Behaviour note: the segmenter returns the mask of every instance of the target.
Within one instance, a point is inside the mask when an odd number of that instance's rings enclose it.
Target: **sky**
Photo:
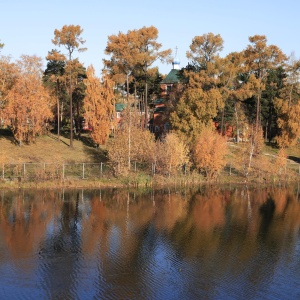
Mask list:
[[[145,26],[154,26],[158,29],[159,35],[157,41],[162,44],[161,50],[172,49],[174,55],[177,46],[177,57],[180,61],[180,67],[184,67],[189,63],[186,54],[194,37],[209,33],[220,34],[224,41],[224,48],[220,55],[224,56],[233,51],[241,51],[249,45],[249,37],[257,34],[266,36],[269,44],[277,45],[288,57],[293,52],[298,59],[300,54],[300,43],[299,36],[300,20],[299,16],[300,6],[300,0],[250,0],[246,1],[238,0],[187,0],[183,1],[155,0],[150,1],[124,0],[103,1],[99,0],[54,0],[50,1],[38,0],[0,0],[0,42],[5,44],[0,55],[11,56],[12,61],[19,59],[21,55],[36,55],[41,57],[45,67],[46,63],[45,58],[49,51],[57,49],[66,54],[65,47],[58,48],[50,42],[54,37],[54,29],[60,29],[65,25],[80,25],[83,30],[82,38],[86,40],[84,46],[88,48],[86,52],[73,54],[87,67],[92,64],[100,77],[103,66],[102,59],[109,58],[104,53],[109,36],[121,32],[125,33],[129,30],[139,29]],[[157,63],[160,74],[167,74],[172,69],[172,65]]]

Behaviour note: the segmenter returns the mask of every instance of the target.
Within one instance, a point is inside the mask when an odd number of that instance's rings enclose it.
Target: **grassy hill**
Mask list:
[[[5,163],[14,163],[23,162],[27,163],[31,162],[36,163],[64,162],[68,163],[79,162],[92,162],[97,163],[106,161],[105,149],[103,147],[97,148],[95,146],[87,134],[81,136],[80,140],[74,139],[73,144],[74,146],[72,150],[69,146],[69,139],[67,135],[63,135],[58,142],[57,135],[50,133],[51,134],[41,136],[36,139],[36,142],[29,145],[18,146],[15,141],[11,133],[7,130],[0,129],[0,154],[2,158],[5,158]],[[295,146],[287,149],[288,158],[292,161],[300,163],[300,145]],[[265,145],[265,146],[262,152],[266,155],[277,155],[278,149],[272,145]],[[228,155],[232,161],[236,156],[238,144],[232,144],[232,147],[229,147],[229,151]]]
[[[74,139],[73,144],[73,150],[69,146],[69,139],[65,136],[61,136],[59,141],[57,140],[57,136],[53,134],[45,135],[41,136],[36,139],[36,142],[29,145],[18,146],[10,133],[5,130],[0,130],[0,155],[5,161],[5,163],[16,163],[21,162],[30,163],[28,162],[39,163],[64,162],[68,163],[77,162],[104,162],[106,159],[104,151],[95,147],[87,135],[83,135],[80,141]]]
[[[88,135],[83,135],[80,140],[74,139],[73,144],[73,150],[69,146],[69,140],[67,136],[62,136],[59,142],[55,134],[44,135],[37,138],[36,142],[29,145],[18,146],[9,131],[0,129],[0,162],[7,164],[30,163],[65,163],[69,164],[76,163],[98,163],[107,161],[104,147],[96,148],[92,142]],[[285,180],[298,180],[300,172],[300,146],[295,146],[287,149],[288,158],[285,170],[279,174],[274,172],[274,157],[277,155],[278,149],[272,145],[265,145],[261,155],[253,156],[252,165],[252,175],[248,177],[248,181],[257,182]],[[242,173],[242,164],[240,158],[241,152],[239,148],[244,146],[241,144],[229,143],[227,158],[227,164],[218,179],[219,183],[226,183],[230,182],[234,183],[241,182],[245,182],[245,178]],[[105,178],[114,186],[125,180],[127,182],[140,180],[142,183],[144,176],[146,184],[151,180],[161,183],[172,184],[175,178],[168,178],[161,176],[156,176],[149,179],[149,175],[137,172],[123,178]],[[195,171],[189,178],[185,177],[183,181],[188,180],[192,182],[200,182]],[[87,180],[78,182],[79,178],[74,185],[79,186],[83,184]],[[206,181],[202,176],[201,182]],[[100,180],[105,180],[104,177]]]

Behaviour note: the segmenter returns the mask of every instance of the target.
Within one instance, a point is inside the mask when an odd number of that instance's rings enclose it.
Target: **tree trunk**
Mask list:
[[[260,108],[260,92],[257,98],[257,103],[256,118],[256,130],[255,130],[257,134],[259,124],[259,120]]]
[[[70,73],[70,85],[69,89],[70,99],[70,148],[73,148],[73,110],[72,106],[73,106],[72,96],[72,92],[71,75],[71,70]]]
[[[235,103],[235,108],[236,122],[236,142],[239,143],[239,127],[238,129],[239,125],[238,120],[237,103]]]
[[[130,170],[131,164],[131,107],[129,97],[129,76],[128,73],[126,78],[127,92],[127,104],[129,108],[129,114],[128,137],[128,170]]]
[[[147,80],[146,78],[145,89],[145,116],[144,120],[145,120],[144,128],[147,129],[148,121],[148,103],[147,99],[148,95],[147,96],[148,92],[148,85]]]
[[[225,106],[222,111],[221,124],[221,128],[220,132],[223,137],[223,133],[224,121],[225,108]],[[225,131],[226,133],[226,130]]]
[[[60,141],[60,105],[59,101],[58,88],[58,79],[56,83],[57,99],[57,131],[58,141]]]

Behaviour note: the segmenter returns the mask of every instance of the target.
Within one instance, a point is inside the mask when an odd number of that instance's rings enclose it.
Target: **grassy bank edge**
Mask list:
[[[89,189],[118,188],[133,188],[137,189],[142,188],[148,188],[152,189],[161,188],[170,188],[193,187],[206,185],[210,185],[214,186],[231,184],[238,185],[264,185],[291,184],[300,182],[300,178],[295,177],[273,178],[268,180],[257,178],[247,178],[235,176],[220,176],[217,180],[211,181],[205,180],[202,176],[191,178],[180,177],[174,178],[168,178],[161,176],[150,177],[142,181],[135,181],[135,177],[127,177],[107,179],[79,179],[53,180],[47,180],[39,182],[12,180],[0,180],[0,190],[15,189],[58,189],[65,188],[80,189],[84,188]]]

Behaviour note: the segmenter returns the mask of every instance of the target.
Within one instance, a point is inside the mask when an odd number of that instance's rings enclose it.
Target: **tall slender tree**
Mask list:
[[[137,40],[137,44],[139,52],[138,58],[137,63],[138,61],[138,66],[142,69],[146,77],[145,84],[145,127],[146,128],[148,124],[148,68],[151,67],[158,59],[162,62],[171,62],[171,56],[172,50],[170,49],[159,51],[163,44],[157,42],[158,35],[158,31],[156,27],[151,26],[149,27],[144,27],[136,31]]]
[[[46,69],[44,72],[43,80],[46,86],[48,86],[55,96],[57,100],[56,111],[57,109],[57,131],[58,141],[60,141],[60,121],[61,117],[60,102],[60,98],[63,98],[64,94],[65,78],[64,79],[65,73],[65,56],[55,50],[53,50],[49,52],[46,58],[47,62],[48,60]]]
[[[72,64],[73,55],[74,51],[82,52],[88,49],[80,46],[84,44],[85,40],[81,36],[83,29],[78,25],[64,25],[61,30],[55,29],[54,34],[54,39],[52,39],[52,44],[59,46],[63,46],[67,49],[68,61],[70,67]],[[69,68],[69,86],[70,108],[70,148],[73,148],[73,112],[72,89],[72,70],[73,69]]]
[[[261,121],[261,98],[262,92],[265,88],[265,84],[268,76],[268,71],[276,68],[281,64],[287,59],[285,55],[277,46],[273,45],[267,45],[267,40],[266,36],[262,35],[255,35],[248,38],[250,43],[244,51],[245,59],[245,63],[248,67],[248,72],[254,74],[259,81],[256,92],[256,131],[259,129]]]
[[[101,145],[106,143],[109,136],[110,131],[112,127],[114,110],[114,98],[113,87],[114,85],[111,79],[107,76],[104,77],[102,81],[95,75],[95,71],[92,65],[87,70],[87,77],[84,81],[86,88],[86,94],[84,100],[85,117],[85,121],[89,123],[92,128],[91,137],[95,143]]]

